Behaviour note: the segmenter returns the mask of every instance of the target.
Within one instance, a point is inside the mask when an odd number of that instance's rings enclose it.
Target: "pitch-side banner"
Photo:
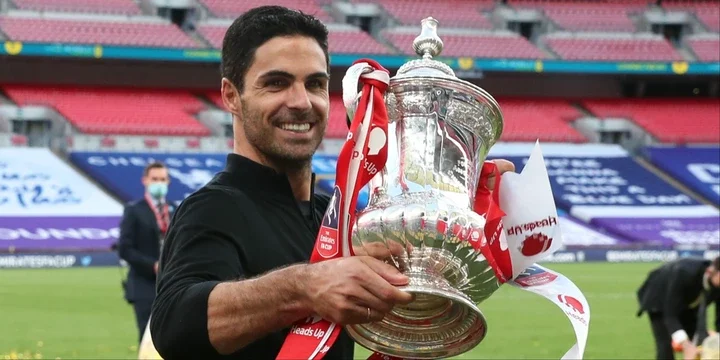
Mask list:
[[[716,205],[720,207],[720,147],[716,146],[710,147],[650,147],[646,149],[646,153],[652,163],[688,187]]]
[[[161,161],[168,167],[171,180],[167,197],[169,201],[177,203],[206,184],[219,172],[225,168],[227,154],[223,153],[206,154],[188,153],[131,153],[109,152],[74,152],[70,156],[72,162],[90,176],[114,193],[124,201],[129,201],[141,197],[144,191],[141,181],[142,173],[145,166],[154,161]],[[316,156],[313,160],[313,169],[321,180],[326,175],[334,175],[336,161],[335,157]]]
[[[121,205],[47,149],[37,148],[2,148],[0,152],[0,252],[29,251],[108,250],[113,242],[117,241],[118,233],[117,229],[123,209]]]
[[[700,246],[712,246],[720,243],[719,212],[714,206],[703,204],[666,182],[632,158],[620,146],[600,144],[543,144],[543,150],[557,206],[565,209],[570,215],[618,237],[661,246],[693,245]],[[512,143],[501,143],[491,149],[489,158],[503,158],[513,161],[518,169],[523,167],[534,144]]]
[[[0,252],[59,251],[109,250],[119,237],[119,227],[120,217],[114,216],[93,216],[91,217],[0,217]]]

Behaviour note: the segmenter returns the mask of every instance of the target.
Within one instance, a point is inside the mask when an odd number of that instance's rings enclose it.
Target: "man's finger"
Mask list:
[[[515,164],[510,161],[502,159],[495,159],[497,160],[492,160],[495,164],[498,169],[499,174],[501,175],[506,172],[512,171],[513,173],[515,170]],[[488,178],[487,183],[488,187],[490,191],[494,191],[496,182],[495,173],[491,173]]]

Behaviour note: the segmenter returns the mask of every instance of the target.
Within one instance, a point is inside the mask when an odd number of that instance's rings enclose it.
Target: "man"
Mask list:
[[[125,289],[125,299],[133,305],[140,341],[147,325],[155,295],[155,285],[161,242],[169,225],[171,210],[165,199],[168,190],[169,180],[168,170],[163,163],[156,162],[145,166],[141,180],[145,188],[144,198],[127,204],[120,225],[120,235],[118,243],[118,249],[119,257],[127,262],[130,268]]]
[[[720,256],[712,261],[694,258],[684,258],[665,264],[651,272],[637,293],[640,306],[637,316],[641,316],[643,312],[647,311],[649,316],[656,345],[656,359],[674,359],[673,343],[677,344],[682,347],[684,359],[695,359],[698,355],[697,345],[704,339],[695,339],[691,338],[697,333],[703,333],[707,332],[705,308],[714,301],[716,305],[716,314],[715,323],[716,329],[720,327]]]
[[[158,293],[150,326],[154,344],[163,359],[194,358],[275,359],[293,323],[315,314],[341,325],[378,321],[396,304],[407,304],[413,296],[397,289],[396,285],[404,285],[409,280],[393,267],[369,256],[357,256],[308,264],[329,198],[315,194],[311,160],[324,135],[329,113],[327,28],[315,18],[278,6],[254,8],[236,19],[226,32],[222,52],[222,100],[233,117],[234,152],[228,155],[226,168],[205,186],[186,199],[175,214],[160,261],[162,270],[157,283]],[[326,354],[325,359],[353,359],[354,344],[344,331]],[[502,162],[504,170],[513,165]]]

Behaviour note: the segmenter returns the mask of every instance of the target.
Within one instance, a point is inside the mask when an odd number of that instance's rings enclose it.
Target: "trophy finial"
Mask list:
[[[415,38],[413,43],[413,47],[416,53],[426,59],[429,59],[440,54],[443,49],[443,43],[437,34],[438,21],[430,16],[421,21],[422,30],[420,35]]]

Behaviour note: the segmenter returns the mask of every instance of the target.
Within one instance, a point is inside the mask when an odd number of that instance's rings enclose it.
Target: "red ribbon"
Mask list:
[[[162,215],[160,212],[156,204],[152,199],[148,193],[145,193],[145,199],[155,216],[157,224],[160,230],[163,235],[165,234],[168,228],[170,219],[169,218],[169,208],[167,204],[163,204],[162,209]]]
[[[360,191],[385,165],[387,158],[387,145],[388,117],[384,101],[384,94],[388,85],[387,80],[383,82],[377,72],[384,72],[384,78],[389,79],[389,72],[374,61],[361,58],[353,64],[366,63],[376,72],[359,76],[362,87],[362,94],[349,130],[348,137],[338,157],[334,193],[323,220],[310,261],[312,263],[342,257],[352,256],[351,232],[356,214],[357,197]],[[293,326],[277,357],[278,360],[303,359],[321,359],[335,342],[341,330],[341,326],[315,316],[300,321]]]

